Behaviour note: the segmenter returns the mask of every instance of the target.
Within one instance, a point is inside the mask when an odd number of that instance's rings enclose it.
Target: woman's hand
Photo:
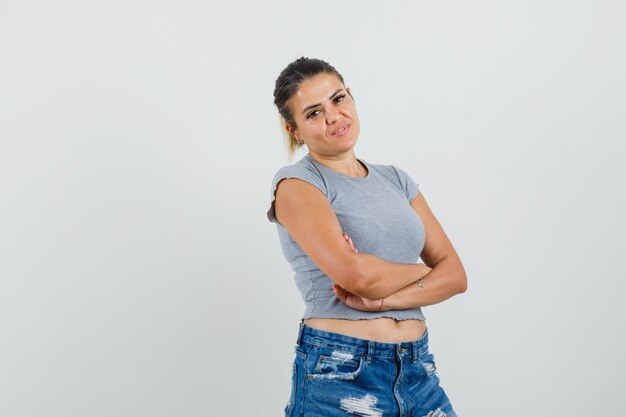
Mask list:
[[[348,291],[337,284],[333,284],[333,290],[337,298],[338,298],[348,306],[354,309],[365,311],[385,311],[384,303],[384,299],[373,300],[358,296]]]
[[[350,237],[344,231],[343,236],[344,238],[349,245],[352,250],[356,253],[358,253],[358,251],[354,245]]]

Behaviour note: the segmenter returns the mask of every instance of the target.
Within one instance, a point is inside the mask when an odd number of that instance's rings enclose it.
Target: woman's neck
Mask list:
[[[354,154],[353,149],[348,152],[333,156],[314,154],[309,152],[310,156],[317,162],[326,167],[344,175],[359,178],[366,176],[366,171]]]

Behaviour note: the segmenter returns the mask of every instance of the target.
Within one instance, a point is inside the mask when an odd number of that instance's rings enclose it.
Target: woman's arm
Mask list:
[[[382,299],[368,299],[357,295],[348,291],[337,285],[333,288],[336,296],[349,306],[353,308],[365,311],[381,311],[406,309],[426,306],[439,303],[459,293],[464,292],[466,288],[461,289],[457,292],[451,292],[447,283],[446,277],[454,275],[455,263],[443,260],[432,269],[426,266],[423,267],[431,271],[423,275],[421,287],[418,283],[413,283],[391,295]]]
[[[428,267],[433,269],[422,278],[423,287],[413,284],[407,286],[389,298],[390,308],[401,309],[435,304],[443,301],[457,294],[465,292],[467,288],[467,277],[461,261],[457,253],[442,227],[430,209],[422,193],[420,191],[411,202],[412,207],[423,221],[425,231],[426,240],[420,257]]]
[[[298,178],[289,178],[281,181],[277,187],[275,202],[276,219],[285,227],[291,236],[318,267],[339,285],[354,294],[371,299],[380,299],[388,296],[416,281],[422,276],[418,264],[399,264],[386,261],[373,255],[356,253],[346,244],[340,224],[332,208],[324,194],[314,186]]]
[[[425,306],[441,302],[459,293],[465,292],[467,288],[467,278],[462,264],[459,257],[447,236],[426,202],[422,194],[418,194],[410,204],[420,217],[424,225],[426,239],[421,257],[425,264],[421,285],[412,283],[389,296],[379,300],[365,299],[340,287],[334,287],[336,296],[353,308],[370,311],[380,311],[412,308]],[[348,243],[352,250],[357,251],[349,240]]]

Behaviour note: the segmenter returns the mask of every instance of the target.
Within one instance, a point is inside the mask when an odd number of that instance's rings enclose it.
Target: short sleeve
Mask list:
[[[398,178],[401,187],[404,191],[409,202],[415,198],[419,192],[419,184],[415,183],[408,173],[398,167],[392,166],[392,167],[396,174]]]
[[[270,207],[267,213],[267,217],[271,222],[280,224],[276,218],[275,213],[275,196],[278,185],[283,179],[296,178],[303,180],[311,184],[320,190],[325,195],[327,195],[327,189],[324,182],[320,176],[305,166],[299,165],[290,165],[280,169],[274,177],[272,181],[271,190],[271,200]]]

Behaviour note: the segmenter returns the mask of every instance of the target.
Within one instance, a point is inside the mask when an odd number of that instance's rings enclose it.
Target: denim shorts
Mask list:
[[[411,342],[391,343],[382,343],[314,329],[301,322],[295,352],[293,367],[290,398],[284,411],[286,417],[333,417],[337,416],[412,417],[457,417],[446,394],[440,385],[433,356],[428,350],[428,331],[419,339]]]

